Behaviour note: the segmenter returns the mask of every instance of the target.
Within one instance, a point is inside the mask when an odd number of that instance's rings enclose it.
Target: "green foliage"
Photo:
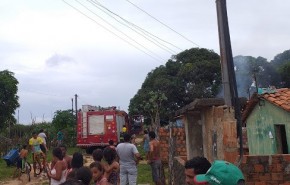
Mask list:
[[[255,77],[256,78],[257,86],[264,88],[262,87],[276,86],[278,89],[280,86],[280,76],[278,72],[276,70],[271,63],[268,62],[265,58],[261,57],[253,58],[255,57],[247,56],[236,56],[235,58],[234,56],[234,61],[237,85],[240,98],[241,96],[248,97],[249,93],[256,92],[255,87],[252,87],[253,90],[251,92],[251,86],[254,81]]]
[[[279,68],[279,72],[281,76],[281,80],[282,78],[281,82],[284,87],[288,87],[289,89],[290,85],[290,61],[289,59],[288,63],[286,63]]]
[[[142,114],[146,117],[150,117],[152,122],[159,122],[159,115],[162,120],[169,120],[174,117],[174,112],[192,101],[196,98],[202,98],[215,97],[219,90],[221,83],[221,70],[219,58],[219,55],[210,50],[195,48],[186,50],[172,57],[164,66],[160,66],[148,73],[148,74],[145,80],[135,96],[130,100],[129,109],[129,114]]]
[[[234,62],[236,69],[236,76],[239,96],[243,96],[248,97],[250,92],[249,89],[254,81],[254,77],[256,77],[257,86],[263,88],[271,86],[275,86],[277,88],[286,87],[290,87],[289,83],[290,75],[288,67],[290,62],[290,50],[287,50],[282,53],[277,54],[271,62],[268,62],[265,58],[261,57],[255,58],[251,56],[238,56],[234,57]],[[252,90],[253,93],[257,90]]]
[[[0,135],[5,137],[11,139],[11,144],[10,142],[8,147],[7,144],[8,143],[2,142],[0,140],[0,151],[7,151],[15,147],[20,147],[24,144],[28,144],[29,139],[32,137],[32,132],[34,132],[34,131],[38,133],[40,130],[40,129],[44,129],[48,138],[47,141],[48,146],[50,143],[51,137],[49,137],[53,134],[52,129],[51,123],[47,123],[46,122],[42,123],[28,125],[16,124],[6,128],[1,131]]]
[[[61,130],[66,128],[71,127],[76,125],[76,120],[74,114],[72,114],[71,110],[57,110],[54,114],[54,116],[52,122],[53,127],[57,130]]]
[[[75,146],[76,142],[76,119],[75,115],[70,111],[72,110],[67,110],[61,111],[63,110],[59,110],[55,112],[52,122],[52,125],[54,136],[56,136],[56,133],[60,130],[62,130],[64,134],[64,141],[67,146]]]
[[[281,76],[281,84],[280,82],[281,87],[290,87],[290,80],[289,82],[290,76],[289,68],[290,58],[290,50],[287,50],[275,56],[273,60],[271,62],[274,67],[278,72]]]
[[[277,69],[278,69],[282,66],[288,63],[289,63],[290,59],[290,50],[285,50],[285,51],[279,54],[277,54],[271,62],[272,65]]]
[[[5,160],[1,159],[0,160],[0,182],[3,182],[7,180],[12,177],[15,170],[15,167],[13,166],[9,166],[9,168],[6,164]]]
[[[16,120],[13,115],[14,115],[15,111],[19,106],[19,102],[18,101],[19,97],[17,95],[18,89],[17,84],[18,86],[18,80],[14,77],[14,73],[7,70],[3,70],[5,71],[0,71],[0,129],[5,128],[8,124],[11,125],[16,123]]]

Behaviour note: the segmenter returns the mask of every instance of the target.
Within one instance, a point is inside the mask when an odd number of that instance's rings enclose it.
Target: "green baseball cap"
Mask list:
[[[239,180],[244,180],[244,177],[241,171],[238,167],[233,164],[226,161],[220,160],[216,160],[205,174],[196,175],[193,181],[197,184],[204,184],[208,183],[212,185],[235,185],[237,184]]]

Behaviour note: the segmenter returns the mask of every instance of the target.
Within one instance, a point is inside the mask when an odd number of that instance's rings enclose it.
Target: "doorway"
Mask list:
[[[288,147],[286,133],[285,125],[279,124],[280,125],[275,125],[276,140],[277,148],[277,153],[280,154],[288,154]]]

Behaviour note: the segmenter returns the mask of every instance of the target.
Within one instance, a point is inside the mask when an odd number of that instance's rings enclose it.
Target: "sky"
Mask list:
[[[55,111],[71,109],[72,105],[72,99],[78,94],[78,108],[84,105],[116,106],[120,109],[127,111],[130,101],[140,88],[148,73],[157,67],[166,63],[171,56],[194,47],[206,48],[214,51],[219,54],[219,47],[216,5],[215,0],[72,0],[1,0],[0,5],[0,71],[7,70],[12,71],[19,82],[18,87],[18,92],[20,107],[16,111],[15,118],[22,124],[29,124],[33,122],[51,121]],[[227,9],[233,56],[241,55],[257,57],[261,56],[270,61],[278,54],[290,48],[290,26],[289,22],[290,12],[290,1],[286,0],[273,1],[269,0],[232,0],[227,2]]]

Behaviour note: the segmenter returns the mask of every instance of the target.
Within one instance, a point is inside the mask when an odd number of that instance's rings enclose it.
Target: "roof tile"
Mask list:
[[[269,94],[270,97],[275,97],[275,95],[273,94]]]
[[[275,92],[260,94],[262,95],[253,94],[253,95],[249,100],[246,106],[243,111],[242,117],[242,121],[245,122],[247,118],[250,114],[254,108],[257,103],[258,103],[260,98],[264,98],[267,101],[289,112],[290,112],[290,88],[283,88],[281,89],[276,89],[274,90]]]
[[[284,109],[285,110],[290,112],[290,88],[283,88],[281,89],[276,89],[276,93],[268,93],[261,95],[264,98],[268,101]]]
[[[282,104],[284,105],[281,105],[282,108],[286,110],[290,111],[290,105]]]

